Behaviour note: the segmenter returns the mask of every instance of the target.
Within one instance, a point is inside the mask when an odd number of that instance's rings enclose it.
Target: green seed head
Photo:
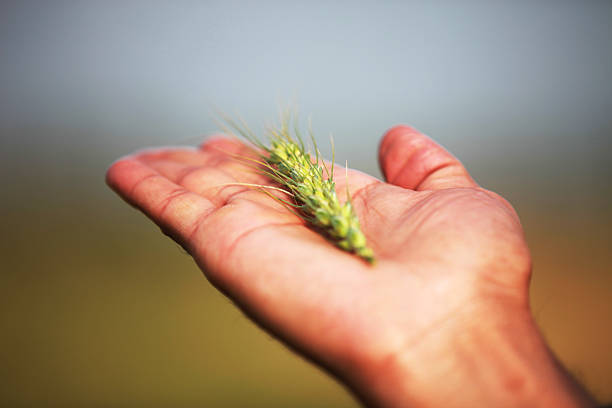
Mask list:
[[[347,239],[350,243],[352,247],[357,248],[361,248],[365,246],[366,244],[366,239],[362,232],[357,228],[353,225],[349,230],[347,234]]]
[[[319,224],[324,227],[329,227],[331,224],[331,219],[329,213],[329,211],[327,211],[321,208],[317,208],[315,211],[315,216]]]
[[[332,232],[335,236],[343,238],[346,237],[349,231],[349,220],[341,215],[331,215],[331,225],[333,228]]]
[[[336,192],[332,172],[312,160],[311,154],[304,150],[303,143],[296,132],[299,143],[295,141],[289,131],[289,123],[286,119],[278,129],[273,129],[268,133],[271,141],[269,148],[257,140],[248,129],[235,127],[241,134],[268,153],[261,156],[268,167],[270,176],[284,188],[291,193],[299,209],[299,214],[314,227],[341,249],[355,254],[370,263],[374,263],[374,253],[367,245],[366,238],[360,228],[359,221],[352,207],[350,200],[343,204],[339,202]],[[320,153],[316,150],[316,160]],[[312,139],[316,149],[316,142]]]
[[[337,242],[337,246],[346,251],[351,251],[351,247],[349,242],[346,240],[341,240]]]

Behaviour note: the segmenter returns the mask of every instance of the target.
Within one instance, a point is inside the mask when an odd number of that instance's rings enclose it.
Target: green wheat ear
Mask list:
[[[361,230],[359,220],[353,209],[349,192],[345,204],[340,203],[337,196],[333,176],[333,157],[330,170],[320,159],[320,154],[310,126],[309,134],[314,146],[314,160],[306,148],[295,117],[288,113],[282,115],[280,126],[267,128],[268,144],[262,142],[249,128],[243,120],[236,120],[223,116],[224,122],[227,123],[226,130],[235,131],[262,151],[260,159],[264,174],[277,183],[293,197],[293,203],[280,199],[290,210],[303,219],[313,228],[342,250],[355,254],[371,264],[375,262],[374,252],[367,245],[365,236]]]

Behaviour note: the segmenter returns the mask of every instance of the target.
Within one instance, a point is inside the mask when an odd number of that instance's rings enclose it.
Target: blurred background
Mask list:
[[[215,108],[242,115],[256,127],[276,117],[278,105],[295,100],[303,114],[311,116],[324,154],[330,131],[335,137],[338,161],[379,176],[375,153],[380,136],[393,124],[409,123],[436,139],[462,160],[480,184],[507,197],[520,213],[535,260],[531,300],[538,323],[561,362],[603,402],[612,402],[612,257],[609,249],[612,227],[612,80],[612,2],[329,2],[61,1],[4,1],[0,2],[0,160],[2,184],[0,258],[0,406],[295,407],[356,407],[356,402],[341,386],[257,328],[210,286],[190,258],[137,211],[124,204],[104,184],[104,171],[117,157],[146,146],[196,144],[217,128],[211,113]]]

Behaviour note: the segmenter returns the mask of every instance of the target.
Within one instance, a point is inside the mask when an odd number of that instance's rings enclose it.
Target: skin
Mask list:
[[[270,184],[233,155],[255,157],[254,152],[239,141],[220,137],[211,138],[199,148],[166,148],[139,152],[116,161],[107,172],[107,182],[123,199],[140,209],[192,255],[208,279],[252,318],[292,348],[322,366],[352,390],[365,405],[386,407],[537,406],[573,407],[594,405],[589,396],[577,385],[553,357],[540,334],[529,310],[528,288],[531,269],[530,256],[518,216],[506,200],[478,186],[458,160],[433,141],[410,127],[398,126],[388,131],[380,143],[379,158],[386,182],[349,169],[349,190],[364,232],[378,259],[374,267],[331,245],[275,200],[255,189],[230,183]],[[345,196],[345,179],[342,167],[335,177],[340,198]]]

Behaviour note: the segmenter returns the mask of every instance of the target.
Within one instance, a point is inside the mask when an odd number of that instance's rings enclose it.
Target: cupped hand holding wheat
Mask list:
[[[119,160],[108,170],[107,181],[123,198],[143,211],[192,255],[211,282],[233,299],[247,314],[280,339],[329,370],[368,404],[381,406],[576,406],[589,400],[554,361],[543,342],[529,313],[527,292],[531,261],[517,216],[504,199],[477,186],[457,160],[430,139],[408,127],[399,126],[389,131],[381,144],[380,159],[387,183],[349,169],[348,178],[336,177],[337,191],[351,191],[353,207],[378,262],[374,267],[331,245],[280,202],[245,184],[267,184],[270,180],[245,168],[234,156],[260,158],[252,149],[235,140],[213,138],[197,149],[170,148],[139,153]]]

